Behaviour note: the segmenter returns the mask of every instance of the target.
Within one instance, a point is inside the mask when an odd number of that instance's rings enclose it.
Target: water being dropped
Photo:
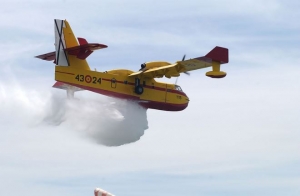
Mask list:
[[[115,99],[83,100],[84,99],[79,100],[73,99],[74,100],[63,99],[60,97],[53,97],[48,109],[44,122],[50,125],[61,126],[67,125],[67,127],[79,132],[90,140],[99,144],[109,146],[118,146],[138,141],[144,135],[144,131],[148,128],[148,125],[146,109],[133,102],[124,100]]]

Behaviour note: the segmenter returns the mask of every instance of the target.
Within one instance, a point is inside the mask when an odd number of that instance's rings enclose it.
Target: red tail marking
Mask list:
[[[220,62],[220,64],[228,63],[229,61],[228,53],[228,49],[226,48],[221,47],[217,46],[206,55],[204,56],[211,59],[214,61]]]

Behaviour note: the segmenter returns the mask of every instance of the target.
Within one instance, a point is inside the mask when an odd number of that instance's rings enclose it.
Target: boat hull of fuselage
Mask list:
[[[138,103],[142,106],[148,109],[148,108],[153,109],[167,111],[181,111],[185,109],[186,107],[187,109],[188,103],[186,104],[172,104],[160,102],[148,101],[149,102],[144,102]]]

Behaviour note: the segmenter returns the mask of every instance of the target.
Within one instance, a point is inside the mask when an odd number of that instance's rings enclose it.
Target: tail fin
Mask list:
[[[103,44],[93,43],[88,43],[84,38],[80,38],[76,39],[69,24],[66,20],[62,20],[54,19],[55,45],[55,52],[52,52],[36,56],[36,58],[39,58],[43,60],[52,61],[54,60],[54,63],[59,66],[70,66],[76,69],[90,70],[88,63],[85,59],[95,50],[100,49],[107,48],[107,46]]]
[[[79,69],[90,70],[89,66],[86,60],[84,59],[80,59],[76,58],[76,56],[68,54],[67,49],[75,47],[79,45],[75,36],[74,35],[72,30],[69,24],[66,20],[62,20],[56,19],[54,21],[55,39],[56,59],[55,61],[56,65],[63,66],[71,66],[75,68],[75,67]]]

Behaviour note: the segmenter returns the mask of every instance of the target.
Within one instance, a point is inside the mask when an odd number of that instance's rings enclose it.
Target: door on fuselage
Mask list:
[[[115,78],[112,78],[111,81],[111,88],[116,88],[117,82]]]

